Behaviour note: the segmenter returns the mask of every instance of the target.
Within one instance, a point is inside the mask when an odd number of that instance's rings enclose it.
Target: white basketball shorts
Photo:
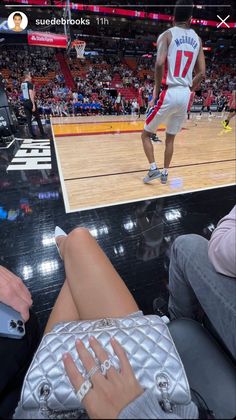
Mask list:
[[[181,129],[184,121],[186,117],[191,94],[189,87],[177,86],[169,87],[161,92],[160,96],[157,103],[154,107],[150,109],[147,115],[144,130],[151,133],[156,133],[158,126],[162,123],[166,123],[166,132],[173,135],[177,134]]]

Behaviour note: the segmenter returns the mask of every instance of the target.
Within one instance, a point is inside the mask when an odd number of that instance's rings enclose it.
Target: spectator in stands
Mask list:
[[[122,101],[121,94],[119,91],[116,99],[115,102],[115,110],[117,115],[120,115],[122,108]]]
[[[154,57],[150,58],[141,57],[137,62],[136,69],[131,70],[123,61],[120,57],[101,55],[99,56],[86,58],[85,62],[78,62],[78,60],[69,60],[69,64],[77,86],[76,93],[78,93],[78,102],[83,102],[84,97],[88,96],[89,103],[98,98],[98,103],[110,95],[105,88],[111,87],[120,88],[125,87],[132,90],[129,94],[138,98],[139,94],[136,88],[143,89],[143,104],[142,111],[144,112],[148,104],[148,98],[153,90],[154,82],[153,77],[154,61]],[[0,68],[6,71],[7,92],[11,102],[18,108],[20,101],[20,80],[23,75],[22,68],[25,66],[38,76],[35,79],[37,91],[37,95],[42,108],[49,108],[48,100],[54,98],[58,101],[62,99],[69,104],[73,95],[66,85],[63,75],[62,75],[53,49],[26,47],[22,50],[12,47],[7,47],[6,51],[2,50],[0,54]],[[194,104],[202,105],[205,100],[208,90],[212,89],[214,102],[217,106],[220,101],[214,97],[219,97],[219,92],[225,98],[225,102],[231,95],[230,91],[236,88],[235,65],[230,65],[215,63],[212,59],[207,65],[207,76],[206,81],[203,81],[201,87],[202,95],[195,98]],[[121,113],[131,113],[131,110],[124,101],[122,108]],[[114,86],[113,77],[120,76],[118,86]],[[51,109],[51,114],[57,115],[55,110]],[[222,102],[217,109],[222,110]],[[45,82],[39,78],[47,78]],[[87,109],[87,113],[92,112],[91,109]],[[101,107],[99,113],[104,112]],[[69,106],[72,114],[73,109]]]
[[[75,90],[72,95],[73,97],[73,102],[78,102],[78,94]]]
[[[196,235],[186,235],[178,237],[173,244],[171,254],[169,277],[169,289],[170,293],[169,306],[169,311],[172,318],[186,317],[196,319],[202,316],[201,309],[205,312],[213,325],[232,355],[236,358],[236,302],[235,298],[236,294],[236,205],[230,213],[220,220],[209,242],[203,237]]]
[[[139,110],[139,106],[136,98],[134,98],[131,105],[131,115],[137,115],[137,114]]]

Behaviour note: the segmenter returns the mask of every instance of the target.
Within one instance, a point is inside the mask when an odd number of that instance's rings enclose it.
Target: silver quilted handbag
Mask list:
[[[110,343],[110,338],[115,337],[125,350],[135,373],[137,379],[143,388],[151,388],[165,411],[170,413],[174,404],[188,404],[191,400],[189,387],[185,371],[166,324],[160,317],[153,315],[148,316],[138,315],[123,318],[63,323],[55,326],[53,331],[44,336],[26,375],[21,394],[21,404],[24,410],[36,410],[46,418],[81,418],[85,412],[77,398],[70,382],[65,372],[61,356],[66,352],[71,352],[72,356],[81,372],[85,374],[85,370],[78,356],[75,346],[75,341],[80,338],[94,356],[87,339],[92,335],[97,338],[110,355],[116,368],[119,368],[118,358],[114,353]]]

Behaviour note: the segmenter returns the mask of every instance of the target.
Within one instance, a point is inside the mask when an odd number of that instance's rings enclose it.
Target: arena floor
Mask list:
[[[169,174],[169,180],[167,185],[162,185],[158,179],[147,185],[142,180],[148,169],[148,164],[144,154],[140,137],[144,122],[136,117],[124,116],[95,116],[91,117],[72,117],[52,118],[52,128],[66,213],[162,197],[227,186],[235,185],[235,149],[234,132],[223,130],[220,118],[206,118],[198,119],[194,116],[191,120],[187,121],[175,141],[175,150]],[[154,144],[156,158],[159,168],[163,167],[165,127],[161,126],[158,131],[158,136],[163,142]]]
[[[20,137],[7,147],[2,149],[0,155],[0,227],[1,231],[0,254],[1,264],[20,276],[32,293],[35,311],[43,329],[55,300],[64,281],[64,268],[55,247],[54,232],[56,224],[68,233],[77,226],[85,226],[98,241],[134,296],[140,308],[146,313],[153,313],[152,304],[155,297],[167,298],[166,284],[168,277],[168,266],[170,247],[174,239],[181,234],[195,233],[208,238],[219,220],[235,205],[235,186],[222,187],[235,180],[232,171],[232,161],[235,157],[234,132],[229,133],[221,130],[221,118],[210,121],[204,114],[204,120],[187,122],[176,143],[176,150],[170,175],[170,183],[173,176],[184,181],[182,189],[171,190],[171,184],[162,187],[157,179],[151,186],[143,186],[142,179],[148,166],[143,153],[140,138],[140,122],[131,122],[133,133],[111,133],[91,135],[55,136],[57,130],[65,130],[64,134],[73,132],[71,127],[81,127],[77,120],[63,118],[53,119],[54,142],[50,125],[45,126],[49,139],[28,140],[27,127],[21,127]],[[112,180],[119,175],[100,176],[107,173],[136,171],[134,173],[121,175],[120,191],[130,191],[129,201],[134,197],[136,202],[119,205],[108,205],[98,208],[104,198],[104,186],[100,182],[95,189],[95,181]],[[196,173],[195,178],[199,182],[200,173],[204,170],[203,180],[199,191],[187,193],[184,189],[188,176],[183,174],[187,171]],[[72,201],[68,207],[69,213],[65,213],[65,183],[75,185],[74,206]],[[85,123],[86,130],[94,126],[105,132],[105,126],[98,124],[97,117],[94,125],[90,118],[84,118],[79,122]],[[157,159],[161,167],[164,144],[156,144]],[[78,180],[64,182],[62,175],[66,177],[80,177],[84,183],[84,192]],[[107,185],[111,192],[112,199],[117,202],[118,188],[113,188],[109,181]],[[163,187],[165,196],[145,201],[143,192],[148,191],[146,197],[160,194]],[[103,158],[104,163],[100,172],[98,162],[104,153],[104,144],[108,144],[108,152]],[[208,191],[204,184],[206,179],[206,167],[213,186]],[[85,211],[73,211],[81,205],[95,208]],[[109,125],[110,132],[119,118],[111,117],[114,122]],[[163,139],[165,133],[161,131],[157,134]],[[54,146],[57,146],[57,159]],[[66,159],[66,151],[70,155]]]

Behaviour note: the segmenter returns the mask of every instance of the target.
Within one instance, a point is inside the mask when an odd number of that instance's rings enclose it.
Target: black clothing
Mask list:
[[[33,105],[31,100],[25,100],[23,104],[29,130],[31,136],[34,137],[35,137],[32,126],[32,116],[34,116],[37,122],[41,135],[43,136],[45,135],[41,120],[40,121],[40,116],[36,105],[36,109],[34,112],[32,111]]]
[[[41,135],[41,137],[45,135],[43,127],[41,122],[39,113],[36,105],[35,104],[36,109],[33,113],[33,110],[32,112],[33,104],[30,98],[29,90],[34,90],[34,87],[32,83],[27,81],[25,81],[21,84],[21,88],[23,97],[23,104],[26,117],[29,130],[30,136],[35,137],[32,126],[32,116],[34,116],[37,122]]]
[[[26,325],[26,335],[21,339],[16,339],[0,337],[0,413],[0,419],[11,419],[20,398],[21,388],[23,383],[24,377],[34,354],[39,344],[40,336],[38,322],[36,317],[32,312],[30,318]]]

